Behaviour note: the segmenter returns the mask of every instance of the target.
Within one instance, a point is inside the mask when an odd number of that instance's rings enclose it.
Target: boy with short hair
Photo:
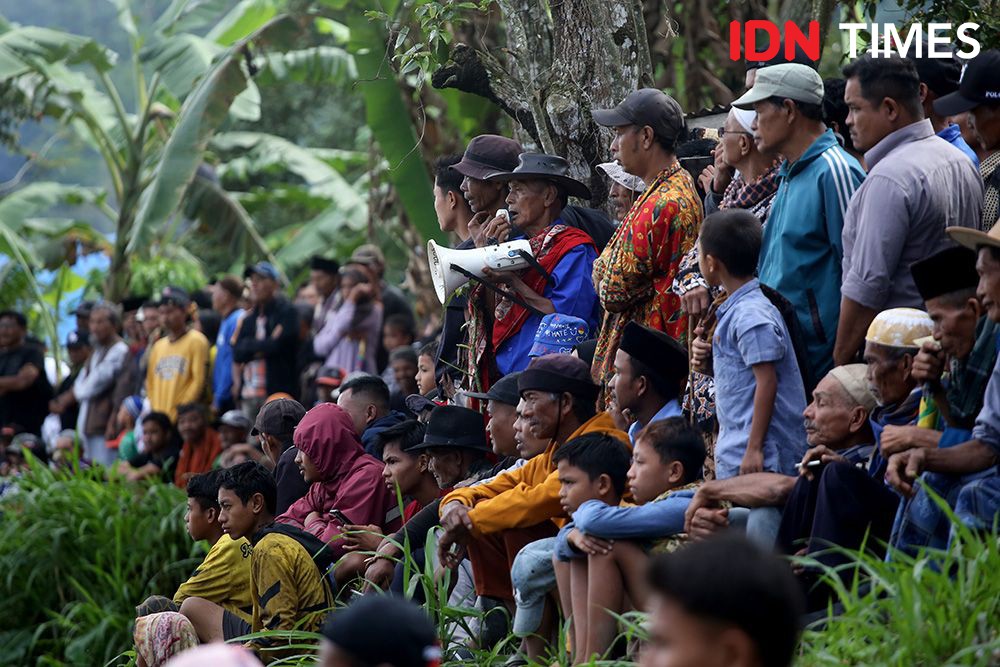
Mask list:
[[[590,434],[571,440],[555,451],[552,457],[559,479],[559,503],[567,514],[572,516],[582,504],[589,500],[618,505],[625,490],[625,481],[629,465],[629,450],[618,438],[600,434]],[[565,546],[566,535],[574,529],[570,522],[556,537],[529,544],[518,554],[511,572],[517,611],[514,617],[514,633],[520,636],[545,633],[546,604],[548,591],[556,584],[564,614],[569,617],[572,609],[570,571],[569,565],[552,556],[553,548],[557,555]],[[531,658],[541,651],[529,641],[526,647]],[[544,549],[533,548],[543,542],[553,542]],[[574,617],[574,631],[580,631]],[[586,568],[581,572],[586,579]],[[578,639],[573,646],[580,646]]]
[[[720,430],[715,449],[716,477],[720,479],[761,471],[796,475],[795,464],[801,460],[806,448],[806,436],[801,415],[805,409],[805,391],[790,335],[781,314],[762,291],[758,280],[754,277],[761,246],[761,225],[754,215],[742,209],[727,209],[708,216],[702,224],[699,239],[699,267],[710,286],[722,285],[729,296],[715,310],[717,322],[711,342],[705,340],[703,324],[696,329],[697,338],[692,342],[692,362],[704,368],[709,355],[713,357],[717,414]]]
[[[187,484],[187,510],[185,517],[188,533],[194,541],[206,541],[211,545],[207,555],[188,580],[181,584],[173,597],[173,602],[180,606],[181,613],[185,613],[198,606],[198,599],[215,603],[246,624],[250,623],[253,607],[250,595],[250,556],[252,550],[248,541],[243,538],[235,540],[223,531],[219,518],[218,492],[223,470],[214,470],[208,473],[191,476]],[[228,640],[238,635],[225,636]]]
[[[422,396],[429,397],[432,391],[436,390],[437,386],[435,376],[435,367],[438,342],[432,341],[419,349],[418,354],[418,359],[417,372],[415,376],[418,391]]]
[[[616,631],[615,614],[623,612],[625,593],[638,610],[645,608],[646,594],[642,581],[651,553],[676,550],[682,538],[685,512],[699,482],[705,456],[704,440],[683,418],[673,417],[652,423],[638,433],[626,479],[636,504],[619,506],[614,497],[591,497],[566,491],[568,511],[572,510],[573,522],[564,528],[557,539],[554,561],[559,574],[560,596],[566,611],[572,610],[576,664],[587,661],[594,655],[603,655],[613,642]],[[560,480],[564,477],[563,470],[580,469],[589,475],[592,488],[599,482],[600,462],[591,462],[570,451],[560,462]]]
[[[643,651],[640,666],[645,667],[680,664],[677,656],[684,656],[683,664],[704,666],[725,665],[760,665],[770,667],[789,667],[793,662],[800,629],[800,618],[805,608],[801,591],[787,563],[775,555],[763,551],[741,536],[725,535],[694,543],[680,552],[659,557],[652,562],[646,582],[652,590],[651,611],[647,625],[650,637]]]
[[[326,613],[333,605],[333,597],[327,575],[333,564],[333,559],[325,544],[310,534],[291,526],[275,523],[276,486],[270,471],[255,462],[245,462],[222,471],[218,494],[220,510],[219,521],[224,531],[235,540],[247,538],[253,546],[250,562],[250,592],[252,603],[252,621],[240,628],[240,634],[265,630],[292,630],[319,631]],[[229,612],[216,605],[211,613],[199,614],[192,622],[204,642],[222,641],[224,628],[238,626]],[[265,651],[261,658],[268,662],[299,649],[278,649],[275,640],[255,640],[248,645],[258,652]]]

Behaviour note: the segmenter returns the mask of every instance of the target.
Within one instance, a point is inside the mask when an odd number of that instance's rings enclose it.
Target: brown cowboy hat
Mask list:
[[[522,153],[519,157],[519,164],[512,172],[501,172],[488,175],[485,180],[509,182],[515,180],[543,180],[553,182],[563,189],[569,195],[589,200],[592,196],[589,188],[581,182],[569,176],[569,163],[563,158],[558,156],[540,153]]]

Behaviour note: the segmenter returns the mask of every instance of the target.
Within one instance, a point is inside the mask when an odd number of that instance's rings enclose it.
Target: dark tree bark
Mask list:
[[[544,0],[497,0],[507,28],[507,48],[495,54],[463,44],[455,45],[450,60],[431,77],[436,88],[455,88],[490,99],[519,124],[532,148],[568,158],[575,176],[590,184],[595,205],[605,202],[607,190],[604,178],[594,171],[594,165],[608,159],[611,131],[595,125],[589,110],[613,106],[637,87],[652,85],[652,67],[641,4],[638,0],[580,0],[548,2]]]

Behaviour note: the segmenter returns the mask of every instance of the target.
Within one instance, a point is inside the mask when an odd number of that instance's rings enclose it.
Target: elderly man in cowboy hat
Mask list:
[[[924,473],[938,473],[935,487],[943,497],[954,499],[954,511],[962,522],[976,529],[989,530],[995,522],[1000,511],[1000,476],[997,471],[1000,460],[1000,359],[999,357],[986,386],[982,408],[976,418],[971,437],[968,441],[944,447],[930,448],[915,447],[894,453],[889,459],[886,480],[905,496],[910,497],[922,492],[915,480]],[[1000,226],[995,226],[987,233],[960,227],[950,227],[945,231],[953,241],[977,251],[976,268],[979,274],[977,293],[990,319],[1000,323]],[[949,477],[954,489],[943,488],[941,477]]]
[[[479,309],[472,313],[476,325],[472,328],[471,355],[474,369],[484,387],[497,377],[526,368],[536,330],[546,314],[556,313],[582,318],[592,330],[598,323],[599,308],[591,277],[593,263],[597,256],[595,242],[586,232],[566,224],[561,217],[570,196],[588,200],[591,195],[589,188],[569,175],[569,166],[566,160],[555,155],[522,153],[517,168],[510,172],[496,172],[486,179],[490,182],[505,182],[509,184],[508,206],[509,216],[497,215],[485,227],[483,237],[489,244],[527,238],[537,265],[516,273],[484,270],[486,280],[501,287],[508,296],[497,296],[492,319]],[[484,368],[491,358],[486,353],[491,344],[495,353],[496,369]]]

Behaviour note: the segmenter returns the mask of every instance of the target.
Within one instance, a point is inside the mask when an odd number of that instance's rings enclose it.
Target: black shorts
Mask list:
[[[229,641],[236,638],[249,634],[251,631],[251,625],[235,614],[228,610],[224,610],[222,622],[223,636],[225,641]]]

